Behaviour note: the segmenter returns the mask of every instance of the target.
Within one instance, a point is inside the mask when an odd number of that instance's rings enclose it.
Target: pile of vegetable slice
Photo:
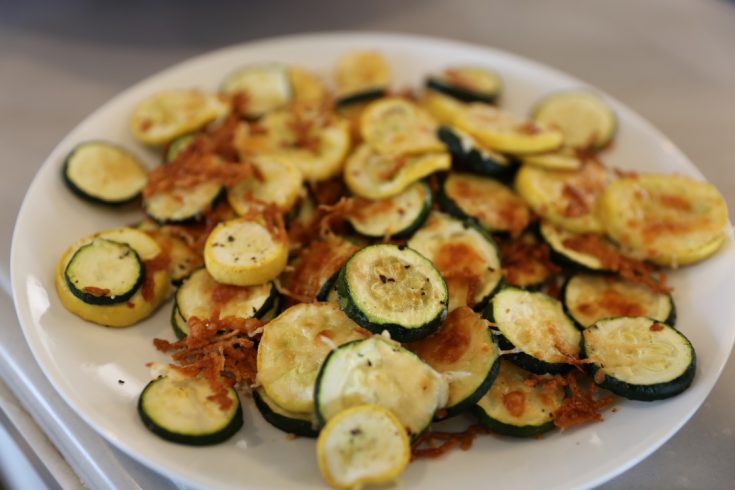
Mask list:
[[[98,205],[140,207],[147,217],[138,224],[99,232],[73,243],[60,259],[55,283],[63,306],[81,318],[105,326],[126,327],[145,319],[173,295],[171,340],[155,339],[155,347],[174,356],[141,394],[138,409],[144,424],[159,436],[178,443],[213,444],[231,437],[243,425],[239,393],[250,391],[265,420],[287,433],[317,438],[318,463],[327,482],[338,489],[391,481],[399,476],[410,456],[438,455],[456,443],[466,449],[475,435],[485,431],[525,438],[559,427],[598,420],[614,395],[648,402],[678,395],[693,382],[696,356],[684,333],[675,328],[676,308],[663,268],[695,263],[715,253],[727,237],[727,205],[714,186],[682,176],[645,174],[609,168],[602,161],[616,134],[616,115],[604,98],[584,89],[548,94],[525,117],[502,110],[502,77],[487,66],[455,66],[429,75],[422,90],[393,92],[389,65],[380,52],[355,50],[335,62],[334,90],[309,71],[275,62],[244,66],[225,76],[218,94],[192,89],[154,93],[133,108],[129,127],[140,143],[160,150],[162,164],[148,172],[129,150],[103,140],[79,143],[63,164],[63,179],[74,194]],[[458,435],[434,431],[431,422],[467,412],[475,415],[479,424]]]

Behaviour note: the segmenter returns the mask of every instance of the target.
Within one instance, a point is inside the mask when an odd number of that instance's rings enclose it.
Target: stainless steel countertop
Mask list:
[[[573,0],[540,2],[520,1],[377,0],[358,3],[339,1],[303,2],[296,0],[267,2],[170,0],[113,2],[34,0],[0,4],[0,146],[3,174],[0,183],[0,284],[6,293],[0,293],[0,376],[84,483],[91,488],[157,488],[174,486],[105,443],[70,410],[45,380],[23,339],[8,297],[10,238],[22,197],[35,172],[56,143],[87,114],[126,87],[171,64],[221,46],[288,33],[325,30],[366,30],[417,33],[459,39],[504,49],[556,67],[603,89],[642,114],[678,145],[729,200],[731,214],[735,207],[735,167],[730,143],[735,133],[735,3],[722,0],[620,0],[616,2]],[[602,488],[731,488],[735,477],[735,410],[735,362],[731,358],[713,392],[683,430],[647,459]],[[56,464],[43,444],[34,445],[57,479],[71,485],[68,474]]]

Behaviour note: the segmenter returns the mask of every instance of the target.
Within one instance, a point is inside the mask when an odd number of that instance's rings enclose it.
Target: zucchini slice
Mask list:
[[[126,244],[112,241],[101,238],[95,238],[92,242],[82,246],[74,252],[65,269],[64,274],[68,287],[73,294],[86,303],[96,305],[106,305],[122,303],[128,301],[138,290],[143,283],[144,275],[144,269],[139,257],[133,248]]]
[[[498,250],[491,237],[476,225],[465,223],[440,212],[433,212],[423,227],[408,242],[409,246],[430,260],[439,271],[449,287],[449,311],[461,306],[468,305],[481,310],[502,282],[503,276]]]
[[[599,257],[587,253],[576,250],[568,246],[565,242],[569,240],[577,238],[579,235],[562,229],[546,221],[542,221],[539,227],[539,233],[542,238],[549,247],[551,259],[559,265],[579,270],[583,270],[595,272],[603,272],[608,271]]]
[[[169,269],[171,277],[171,284],[178,287],[186,277],[187,278],[193,271],[203,266],[203,258],[194,245],[191,240],[176,227],[160,226],[154,221],[149,219],[145,219],[136,226],[136,229],[143,231],[151,237],[159,244],[160,248],[166,252],[170,260]]]
[[[257,360],[257,380],[270,398],[280,407],[291,412],[306,414],[314,413],[314,386],[320,367],[330,351],[336,346],[365,337],[367,333],[346,316],[334,303],[302,303],[289,308],[267,324],[258,347]]]
[[[670,294],[658,293],[653,291],[644,285],[631,282],[615,276],[588,274],[576,274],[567,280],[562,291],[562,300],[567,312],[582,329],[590,326],[599,320],[612,317],[633,316],[645,316],[662,323],[673,326],[676,318],[676,312],[673,299]]]
[[[570,367],[569,360],[579,358],[581,335],[570,318],[565,314],[561,302],[541,292],[531,292],[508,286],[496,294],[486,311],[490,321],[495,323],[499,332],[499,344],[501,349],[514,349],[505,357],[521,367],[537,374],[566,372]]]
[[[246,286],[262,284],[275,278],[282,272],[286,265],[288,257],[287,236],[270,224],[238,218],[218,224],[209,235],[205,244],[204,257],[206,269],[217,282],[240,286]]]
[[[227,76],[222,83],[220,93],[230,96],[238,94],[244,95],[244,100],[238,109],[246,118],[257,118],[268,112],[283,108],[292,100],[292,92],[291,81],[288,66],[276,63],[265,63],[252,65],[241,68]]]
[[[452,164],[454,169],[499,178],[508,176],[516,169],[517,165],[504,155],[483,147],[469,134],[455,127],[447,126],[441,126],[438,130],[438,136],[446,145],[452,156]]]
[[[149,316],[167,297],[170,286],[170,271],[167,265],[168,259],[157,242],[147,234],[137,229],[124,227],[102,231],[81,239],[67,249],[59,260],[55,276],[55,286],[62,305],[69,311],[85,320],[109,327],[124,327],[132,325]],[[65,270],[76,251],[97,239],[106,240],[127,245],[134,250],[143,265],[146,277],[142,286],[125,302],[103,305],[87,303],[72,293],[65,275]]]
[[[344,173],[344,180],[351,192],[361,197],[374,200],[383,199],[395,196],[401,193],[414,183],[435,172],[449,169],[451,165],[451,159],[449,154],[445,152],[434,152],[415,155],[393,156],[384,155],[375,151],[369,144],[360,144],[350,155],[346,161]]]
[[[258,170],[258,175],[243,180],[228,189],[227,194],[228,201],[234,210],[241,216],[260,206],[264,203],[276,205],[280,211],[286,213],[294,206],[300,195],[303,182],[302,174],[294,164],[284,158],[257,156],[250,161]]]
[[[292,163],[301,173],[305,181],[314,182],[326,180],[337,175],[341,172],[344,159],[350,148],[350,133],[348,121],[329,113],[325,113],[321,109],[305,108],[295,108],[297,109],[277,111],[267,114],[258,124],[264,130],[267,143],[264,153]]]
[[[526,231],[520,237],[506,238],[500,238],[498,242],[500,250],[505,282],[509,285],[524,289],[533,290],[541,289],[544,285],[552,279],[557,269],[550,261],[549,247],[538,239],[532,231]]]
[[[155,146],[165,144],[185,134],[193,132],[208,123],[225,116],[229,111],[229,105],[217,96],[198,90],[190,90],[180,89],[164,91],[154,94],[143,100],[134,108],[130,122],[130,127],[134,136],[142,143]]]
[[[529,224],[531,217],[530,210],[522,199],[506,186],[493,179],[469,174],[452,172],[444,179],[439,196],[439,204],[444,211],[460,219],[472,219],[489,232],[509,233],[514,236],[519,235]]]
[[[531,117],[535,121],[554,126],[560,129],[564,135],[564,146],[574,148],[585,148],[600,149],[608,145],[616,133],[617,123],[615,113],[602,98],[591,92],[582,90],[571,90],[552,94],[539,101],[532,111]]]
[[[169,143],[166,149],[165,154],[164,163],[168,163],[173,161],[187,148],[193,143],[196,137],[196,133],[189,133],[176,138]]]
[[[288,66],[288,72],[292,93],[292,97],[293,101],[307,106],[316,107],[324,104],[328,97],[328,93],[323,81],[316,75],[310,71],[296,66]]]
[[[169,190],[157,192],[143,199],[143,206],[147,215],[160,224],[188,224],[202,220],[207,211],[213,208],[222,194],[223,188],[221,183],[211,181],[200,183],[190,188],[174,188]]]
[[[472,135],[483,145],[500,152],[518,155],[550,151],[560,147],[563,142],[563,134],[559,130],[543,124],[523,120],[489,105],[475,103],[470,105],[453,121],[456,126]]]
[[[385,91],[390,84],[391,74],[387,61],[380,52],[368,50],[355,50],[346,53],[338,59],[335,68],[335,80],[337,88],[337,98],[344,100],[348,97],[378,91]]]
[[[147,175],[145,170],[137,158],[123,149],[111,143],[100,141],[89,141],[76,146],[66,158],[63,169],[64,181],[72,192],[78,196],[91,202],[108,205],[121,205],[135,200],[146,185]]]
[[[364,248],[353,255],[341,269],[337,284],[341,307],[350,318],[371,332],[380,333],[386,329],[394,339],[402,342],[418,340],[436,331],[447,314],[448,293],[445,281],[430,261],[415,251],[404,246],[380,244]]]
[[[378,100],[368,105],[362,113],[360,121],[360,130],[363,140],[379,153],[393,156],[417,154],[444,151],[444,146],[436,135],[436,124],[429,114],[415,104],[403,98],[391,97]]]
[[[541,377],[525,370],[506,360],[500,360],[499,372],[489,391],[475,406],[475,413],[481,423],[496,433],[516,437],[531,437],[554,429],[554,413],[561,407],[565,397],[564,387],[553,381],[553,376]]]
[[[724,199],[714,185],[679,175],[662,175],[649,174],[622,178],[609,186],[601,196],[599,210],[608,235],[626,249],[662,265],[674,267],[699,261],[715,253],[725,240],[728,233],[728,209]]]
[[[534,166],[552,170],[579,170],[586,163],[577,153],[574,149],[564,147],[553,152],[527,155],[522,158],[522,164]]]
[[[436,333],[420,341],[408,344],[406,347],[416,354],[425,362],[448,378],[449,388],[444,417],[451,417],[471,407],[488,391],[498,371],[499,361],[499,351],[486,321],[477,313],[467,307],[461,307],[452,311]]]
[[[322,365],[316,383],[314,398],[317,417],[322,426],[347,408],[368,403],[374,403],[392,411],[412,437],[424,431],[431,422],[436,411],[446,405],[448,388],[446,380],[431,367],[414,354],[396,343],[379,336],[373,336],[369,338],[348,343],[332,351]]]
[[[603,227],[597,213],[597,200],[613,179],[612,174],[600,164],[594,161],[588,161],[580,170],[553,170],[524,164],[515,176],[515,189],[535,213],[558,226],[575,233],[603,233]]]
[[[181,314],[177,306],[175,300],[174,303],[170,320],[174,333],[178,339],[183,339],[189,335],[190,331],[188,324]]]
[[[146,428],[162,438],[176,443],[199,446],[216,444],[224,441],[236,433],[243,426],[243,414],[238,395],[234,389],[230,389],[228,396],[232,403],[225,411],[218,402],[209,399],[213,393],[208,380],[202,377],[190,378],[171,374],[151,381],[144,389],[139,398],[138,405],[138,412]]]
[[[629,399],[651,401],[672,397],[686,390],[692,383],[696,369],[696,359],[695,352],[690,342],[682,333],[670,326],[645,317],[622,317],[601,320],[583,331],[583,356],[591,361],[587,366],[593,376],[596,383],[614,393]]]
[[[220,318],[231,316],[242,318],[261,317],[271,310],[277,296],[277,290],[272,283],[249,286],[236,286],[220,284],[215,281],[206,269],[202,268],[192,273],[177,290],[174,308],[178,310],[179,316],[185,326],[192,317],[206,320],[216,316]],[[182,323],[176,320],[176,326]],[[184,332],[188,333],[188,327]]]
[[[333,487],[339,489],[358,489],[367,484],[381,484],[394,482],[410,461],[410,444],[406,431],[393,413],[376,404],[357,406],[339,413],[323,429],[317,442],[317,457],[320,470],[325,480]]]
[[[416,182],[396,196],[379,200],[359,200],[355,210],[349,214],[348,219],[353,228],[361,235],[372,238],[380,238],[389,237],[396,240],[409,238],[424,222],[430,213],[432,202],[432,194],[427,184],[423,182]]]
[[[429,77],[426,82],[427,87],[455,98],[463,102],[479,102],[490,104],[496,102],[502,91],[503,82],[500,76],[495,72],[486,68],[477,66],[459,66],[445,69],[441,74]]]
[[[281,407],[266,394],[264,389],[260,388],[255,388],[252,393],[256,407],[263,416],[265,420],[278,429],[290,434],[294,434],[300,436],[314,438],[318,436],[319,432],[314,426],[313,413],[299,413],[286,410]]]

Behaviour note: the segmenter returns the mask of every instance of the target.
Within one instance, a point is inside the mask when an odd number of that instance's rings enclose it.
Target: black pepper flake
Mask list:
[[[118,384],[122,385],[123,383],[124,385],[125,381],[121,379],[118,379]]]
[[[230,235],[227,236],[227,241],[230,242],[234,242],[235,240],[234,236]]]
[[[406,264],[405,266],[404,264],[404,269],[408,270],[411,267],[410,264]]]
[[[402,251],[406,249],[406,245],[404,244],[398,245],[398,250]]]
[[[388,279],[385,275],[381,274],[379,274],[379,278],[381,282],[381,283],[385,284],[386,283]]]
[[[390,282],[393,283],[397,281],[393,278],[389,278],[388,277],[387,282]]]
[[[362,434],[362,430],[359,428],[355,428],[351,430],[350,433],[353,436],[357,436]]]
[[[373,365],[370,359],[367,360],[367,365],[368,367],[372,367]]]

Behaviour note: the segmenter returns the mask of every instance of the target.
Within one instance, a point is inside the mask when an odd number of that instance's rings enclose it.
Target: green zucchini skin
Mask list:
[[[512,362],[518,366],[526,370],[536,374],[564,374],[570,371],[572,365],[567,363],[557,362],[548,362],[534,357],[524,352],[511,352],[509,353],[504,353],[502,357]],[[506,338],[500,330],[496,330],[494,334],[498,343],[499,348],[503,351],[509,351],[517,348],[510,340]],[[491,301],[484,311],[484,317],[491,322],[495,323],[494,305]],[[511,289],[523,290],[521,288],[507,287],[502,290]],[[573,323],[573,320],[568,320]]]
[[[437,135],[440,140],[445,143],[452,158],[452,165],[455,169],[472,173],[494,177],[500,179],[507,180],[511,179],[518,167],[518,163],[511,160],[506,163],[501,162],[493,158],[489,155],[483,155],[476,147],[468,151],[464,148],[460,138],[449,126],[441,126],[437,131]]]
[[[266,421],[278,429],[287,433],[305,437],[314,438],[318,436],[319,432],[310,421],[288,417],[284,415],[277,413],[260,394],[259,390],[252,390],[254,404]]]
[[[102,140],[92,140],[78,144],[72,149],[64,160],[61,170],[62,179],[69,190],[76,196],[90,203],[115,208],[123,207],[136,202],[140,199],[140,192],[136,193],[128,198],[120,200],[109,200],[99,197],[91,195],[79,187],[69,176],[69,166],[76,153],[85,146],[90,145],[102,145],[112,147],[119,151],[129,155],[133,158],[126,150],[118,145]]]
[[[192,143],[193,143],[196,137],[196,133],[189,133],[176,138],[168,144],[165,154],[164,163],[168,163],[176,159],[181,152],[185,149]]]
[[[105,242],[110,242],[119,245],[124,245],[128,253],[132,254],[138,265],[138,275],[135,282],[125,293],[114,296],[110,296],[102,295],[98,296],[77,288],[70,275],[76,259],[78,255],[96,244],[99,239],[97,239],[77,249],[69,261],[64,271],[64,278],[72,294],[87,304],[98,305],[112,305],[126,302],[133,297],[143,284],[145,276],[145,270],[139,256],[135,250],[127,245],[109,240],[102,240]]]
[[[431,190],[425,180],[420,182],[419,185],[423,186],[425,190],[425,200],[423,201],[421,209],[414,220],[406,227],[390,235],[390,238],[394,240],[408,240],[424,223],[431,212],[433,199]],[[386,235],[383,234],[379,236],[375,235],[369,235],[362,233],[356,229],[354,225],[350,225],[354,232],[369,239],[382,241]]]
[[[647,402],[661,400],[673,397],[681,393],[691,386],[695,376],[697,363],[696,352],[687,337],[670,325],[662,324],[665,328],[669,328],[680,336],[688,346],[691,356],[691,361],[683,372],[675,378],[669,381],[650,384],[636,384],[627,382],[605,373],[601,376],[597,373],[601,368],[596,362],[585,363],[585,368],[597,385],[615,394],[628,399]],[[580,354],[582,358],[589,359],[587,341],[583,334]],[[596,324],[586,330],[595,328]],[[652,322],[661,323],[651,319]]]
[[[140,395],[137,406],[138,413],[145,427],[152,432],[162,438],[171,442],[194,446],[204,446],[218,444],[228,439],[240,430],[243,425],[243,413],[241,404],[236,394],[236,409],[229,423],[220,430],[212,433],[194,435],[171,431],[161,426],[149,416],[145,409],[145,404],[144,400],[152,386],[165,378],[159,377],[149,382]]]
[[[386,245],[381,244],[367,247],[357,252],[349,259],[345,263],[340,270],[337,280],[337,290],[339,298],[339,305],[348,317],[364,328],[374,333],[379,333],[386,331],[390,334],[391,338],[400,342],[409,342],[419,340],[428,336],[436,331],[447,316],[448,296],[448,291],[446,283],[430,261],[417,252],[405,246]],[[359,259],[362,254],[369,253],[373,250],[380,247],[389,248],[394,248],[401,252],[405,251],[419,258],[424,266],[431,268],[442,283],[432,287],[440,287],[443,292],[442,306],[434,317],[429,319],[419,326],[407,327],[397,323],[377,318],[372,318],[357,305],[347,277],[347,271],[353,260]]]
[[[315,297],[316,301],[326,301],[339,276],[339,270],[336,272],[322,284],[317,293]]]
[[[170,321],[173,330],[175,335],[178,339],[182,339],[188,336],[189,330],[188,326],[182,316],[179,310],[175,300],[172,310]]]
[[[563,249],[559,249],[553,245],[551,238],[546,234],[554,232],[553,226],[548,228],[545,223],[537,226],[536,231],[538,238],[548,245],[550,259],[556,264],[563,268],[576,272],[601,273],[610,273],[613,272],[606,269],[602,266],[594,267],[588,264],[585,264],[574,259],[565,253]]]
[[[480,102],[488,104],[492,104],[496,103],[500,96],[500,92],[480,92],[466,89],[446,82],[436,77],[428,77],[425,83],[426,87],[444,94],[463,102]]]
[[[434,420],[444,420],[469,410],[486,394],[497,377],[499,372],[501,356],[498,356],[494,362],[485,379],[475,392],[460,402],[452,406],[445,409],[446,414],[442,417],[436,416]]]
[[[476,405],[472,409],[473,414],[477,417],[481,424],[498,434],[519,438],[527,438],[536,436],[550,431],[556,428],[553,420],[538,426],[532,425],[517,426],[504,423],[491,417],[480,407]]]
[[[343,266],[340,270],[337,282],[337,290],[339,297],[339,306],[345,313],[349,317],[359,325],[368,330],[374,333],[380,333],[385,330],[390,334],[391,338],[403,342],[410,342],[422,339],[432,334],[439,328],[446,317],[447,312],[446,305],[440,314],[433,319],[422,326],[417,328],[407,328],[401,325],[394,323],[377,323],[373,321],[361,310],[357,307],[351,297],[351,292],[344,273],[345,267]]]
[[[383,97],[387,94],[387,90],[384,88],[372,88],[366,90],[340,97],[335,100],[335,107],[340,108],[357,103],[366,102]]]

